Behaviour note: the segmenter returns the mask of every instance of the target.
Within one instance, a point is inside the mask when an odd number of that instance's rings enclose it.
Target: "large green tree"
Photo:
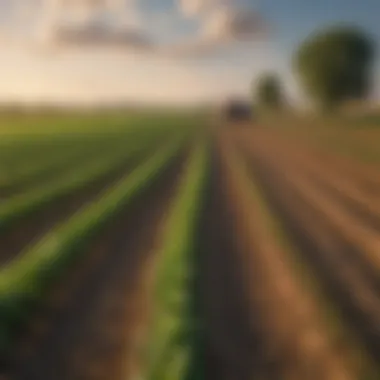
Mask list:
[[[257,104],[262,108],[269,109],[276,109],[280,108],[283,104],[283,94],[281,81],[277,75],[273,73],[267,73],[259,78],[258,82],[255,82],[253,86],[254,86],[253,91],[255,94]]]
[[[294,67],[299,76],[303,89],[319,106],[325,109],[331,109],[335,108],[347,100],[362,99],[366,97],[370,90],[370,80],[371,68],[375,55],[375,45],[371,38],[361,29],[348,26],[341,26],[337,27],[331,27],[315,34],[305,40],[299,48],[294,57]]]

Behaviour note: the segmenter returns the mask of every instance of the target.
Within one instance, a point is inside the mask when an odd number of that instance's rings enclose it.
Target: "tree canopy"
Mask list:
[[[283,95],[281,82],[277,75],[273,73],[269,73],[262,76],[257,83],[255,88],[253,90],[256,94],[257,104],[261,107],[265,108],[270,109],[280,108],[283,104]]]
[[[303,42],[296,53],[294,59],[294,67],[298,74],[305,92],[321,107],[329,109],[337,107],[346,100],[366,98],[370,90],[370,83],[371,65],[375,56],[375,45],[371,38],[363,31],[357,27],[341,26],[329,28],[310,37]]]

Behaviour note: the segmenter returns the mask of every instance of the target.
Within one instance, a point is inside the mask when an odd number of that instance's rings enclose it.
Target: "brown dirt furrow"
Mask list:
[[[320,159],[324,165],[333,167],[339,172],[350,178],[354,179],[357,184],[365,191],[375,196],[380,196],[380,175],[379,177],[380,170],[378,166],[367,163],[363,163],[353,157],[344,156],[336,153],[321,150]]]
[[[297,168],[303,171],[303,175],[311,180],[327,195],[331,195],[337,203],[339,203],[350,211],[355,216],[374,228],[380,230],[380,198],[364,191],[355,182],[352,177],[345,177],[342,173],[320,161],[319,156],[304,148],[299,148],[295,149],[291,144],[278,141],[273,137],[264,145],[270,148],[270,152],[275,155],[277,160],[281,157],[282,166],[286,161],[288,167]],[[255,140],[249,141],[245,138],[244,145],[255,145]]]
[[[355,371],[343,357],[339,346],[329,334],[311,294],[304,289],[275,238],[268,224],[258,199],[254,198],[243,172],[239,174],[237,165],[233,163],[233,152],[227,139],[221,142],[221,154],[225,169],[224,174],[229,205],[234,226],[234,231],[238,239],[242,260],[247,272],[244,279],[249,290],[251,312],[258,321],[257,329],[261,332],[261,347],[264,358],[266,377],[285,380],[310,379],[356,379]]]
[[[43,237],[47,232],[85,206],[91,203],[104,191],[130,172],[138,164],[138,160],[130,160],[123,165],[116,168],[100,179],[92,182],[73,192],[67,194],[61,197],[52,204],[41,207],[20,220],[18,220],[0,233],[0,267],[8,262],[12,260],[24,250],[31,246]]]
[[[315,161],[319,163],[325,170],[335,173],[339,173],[339,176],[349,181],[369,198],[378,200],[380,193],[380,168],[363,163],[361,163],[354,159],[347,157],[343,157],[339,155],[314,146],[310,144],[305,144],[305,140],[301,139],[297,140],[295,135],[292,139],[280,134],[275,131],[265,130],[246,131],[244,134],[240,133],[239,139],[243,138],[252,142],[259,141],[265,146],[274,145],[278,148],[284,146],[288,147],[289,151],[298,152],[303,155],[313,157]]]
[[[350,252],[354,261],[373,282],[380,291],[380,260],[377,253],[380,242],[380,235],[377,229],[380,218],[380,213],[376,214],[376,204],[366,199],[364,194],[360,193],[355,187],[345,186],[345,180],[340,178],[339,174],[332,174],[328,169],[324,170],[314,159],[303,153],[297,153],[271,139],[266,144],[250,141],[240,146],[248,154],[260,154],[264,160],[291,176],[292,181],[296,183],[297,187],[303,191],[304,197],[308,198],[309,202],[317,207],[321,218],[326,219],[332,229],[352,248]]]
[[[322,219],[331,230],[351,249],[347,251],[354,266],[357,266],[372,283],[374,288],[380,290],[380,259],[378,255],[378,250],[380,246],[380,234],[371,226],[364,224],[362,220],[344,206],[327,192],[322,190],[316,186],[315,182],[307,177],[302,170],[300,171],[294,165],[287,163],[285,159],[280,160],[281,164],[278,165],[278,156],[275,161],[270,151],[261,157],[273,166],[278,167],[293,184],[299,193],[299,197],[303,199],[314,211],[318,218]]]
[[[53,289],[45,303],[36,313],[27,329],[19,334],[19,338],[8,360],[5,371],[12,380],[118,380],[133,379],[138,373],[140,352],[145,335],[145,324],[149,310],[154,254],[156,250],[162,226],[162,222],[177,187],[177,183],[184,164],[186,155],[182,153],[173,162],[163,175],[147,190],[141,193],[133,205],[120,213],[95,240],[84,257]]]
[[[212,165],[210,173],[210,183],[201,227],[201,254],[199,259],[201,299],[201,311],[205,334],[204,355],[203,362],[205,366],[204,378],[208,380],[252,380],[254,374],[260,373],[261,351],[258,339],[258,332],[254,330],[254,318],[247,307],[249,296],[243,282],[245,268],[242,262],[237,248],[233,222],[230,211],[226,206],[225,183],[221,163],[215,145],[212,151]]]
[[[354,216],[376,230],[380,230],[380,197],[370,196],[364,192],[353,182],[348,178],[346,178],[336,171],[320,163],[316,157],[298,152],[287,147],[283,147],[284,155],[281,155],[281,161],[287,160],[290,166],[299,168],[302,172],[304,176],[311,180],[315,185],[329,197],[333,198],[335,202],[340,204]],[[275,151],[277,156],[279,155],[279,147],[276,145],[275,147],[271,146],[271,152]]]
[[[377,362],[380,358],[380,304],[378,294],[372,283],[359,267],[352,259],[352,249],[329,225],[326,219],[321,218],[315,208],[311,207],[309,202],[301,196],[290,176],[286,178],[283,168],[275,168],[261,157],[251,158],[255,174],[260,178],[261,183],[272,206],[283,222],[286,231],[300,250],[311,264],[325,287],[327,294],[331,294],[337,304],[341,309],[344,316],[354,329],[361,337],[368,350]],[[342,347],[346,343],[342,342]]]

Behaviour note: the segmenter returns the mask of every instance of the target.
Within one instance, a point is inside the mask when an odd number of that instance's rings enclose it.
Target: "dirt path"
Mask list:
[[[259,138],[265,140],[277,141],[278,144],[287,146],[294,150],[299,150],[316,157],[320,164],[324,166],[328,170],[332,169],[340,175],[350,179],[354,183],[362,190],[368,194],[378,198],[380,191],[380,169],[378,165],[372,165],[368,163],[363,163],[352,157],[341,155],[320,147],[315,146],[312,142],[308,142],[301,138],[298,140],[296,135],[291,137],[274,130],[258,130],[253,133],[249,131],[245,134],[245,138]]]
[[[255,212],[240,192],[239,188],[228,167],[229,153],[222,151],[219,144],[214,149],[210,193],[205,212],[204,223],[202,257],[200,264],[202,269],[201,278],[203,303],[201,307],[206,334],[205,341],[205,349],[206,379],[238,380],[264,379],[268,380],[325,379],[355,379],[356,364],[345,366],[342,357],[346,355],[339,343],[329,337],[315,310],[315,306],[294,278],[292,273],[282,261],[283,257],[268,236],[260,235],[260,229],[254,220],[248,221],[247,214]]]
[[[277,239],[277,233],[273,228],[270,217],[259,195],[254,192],[252,185],[240,164],[227,134],[220,144],[221,155],[224,162],[229,204],[234,224],[233,232],[237,238],[242,264],[246,269],[244,279],[250,295],[247,307],[257,322],[257,329],[261,335],[261,348],[265,370],[265,378],[286,380],[321,379],[356,379],[356,370],[342,351],[340,345],[329,331],[311,290],[307,288],[290,262],[290,258]]]
[[[133,205],[112,222],[91,246],[84,261],[55,288],[44,308],[35,317],[28,331],[22,334],[8,363],[9,378],[13,380],[118,380],[127,380],[137,373],[138,366],[138,355],[144,332],[144,322],[149,306],[149,293],[151,265],[154,251],[160,234],[160,225],[176,188],[176,184],[184,162],[182,154],[150,189],[143,193]]]
[[[258,371],[260,360],[260,349],[257,334],[252,328],[252,321],[247,305],[249,297],[243,283],[243,275],[244,269],[241,264],[233,232],[233,222],[225,201],[226,197],[221,164],[215,149],[213,155],[209,194],[206,205],[203,223],[202,250],[203,254],[200,259],[201,273],[200,280],[202,291],[201,307],[206,334],[205,341],[205,380],[251,380]]]
[[[316,146],[294,136],[279,133],[275,130],[256,129],[256,130],[239,131],[238,133],[233,133],[235,139],[248,142],[260,142],[260,144],[267,146],[271,145],[273,148],[286,149],[293,154],[303,155],[307,158],[311,158],[327,171],[335,173],[339,173],[339,176],[347,180],[367,196],[377,198],[380,193],[380,183],[379,176],[380,168],[367,163],[360,162],[352,157],[346,157],[334,152]]]
[[[92,202],[104,191],[110,186],[128,174],[138,163],[138,159],[128,159],[128,161],[122,165],[101,178],[92,182],[73,192],[67,194],[61,197],[52,204],[50,204],[45,207],[43,206],[0,232],[0,266],[5,264],[19,255],[23,250],[32,245],[40,239],[50,230],[56,225],[68,218],[82,207]]]
[[[328,168],[323,170],[314,159],[306,155],[299,156],[288,151],[286,147],[282,149],[276,144],[269,144],[269,146],[255,146],[247,147],[246,151],[259,156],[265,161],[285,174],[299,192],[299,197],[305,200],[309,205],[314,207],[319,218],[324,220],[335,233],[352,248],[352,258],[365,274],[372,279],[380,290],[380,259],[377,253],[377,248],[380,243],[380,234],[378,230],[378,224],[380,220],[380,209],[375,208],[379,204],[378,200],[370,199],[356,188],[346,183],[339,173],[330,173]]]
[[[380,199],[379,194],[374,194],[364,190],[358,183],[358,178],[351,174],[346,173],[339,167],[327,163],[321,157],[321,153],[317,151],[311,150],[306,146],[297,146],[293,143],[288,141],[283,141],[275,136],[262,133],[260,137],[253,135],[251,137],[245,136],[241,141],[241,145],[246,145],[257,146],[258,143],[263,146],[270,147],[269,152],[272,156],[275,152],[276,159],[280,159],[283,166],[286,160],[287,167],[296,168],[302,171],[303,175],[311,180],[322,190],[329,196],[334,197],[335,201],[343,205],[369,225],[373,225],[376,229],[380,229]],[[380,176],[380,170],[377,175],[373,174],[372,179]]]
[[[305,257],[313,266],[326,289],[326,293],[332,295],[336,303],[341,309],[343,314],[361,337],[375,360],[380,360],[380,305],[378,293],[371,280],[361,269],[353,258],[352,247],[337,234],[318,214],[309,204],[300,197],[296,190],[291,174],[286,181],[287,171],[280,164],[277,169],[262,158],[256,157],[252,162],[255,174],[259,177],[271,205],[286,227],[286,231],[293,240]]]
[[[349,248],[346,252],[353,265],[360,269],[366,278],[372,282],[374,287],[380,291],[380,259],[376,249],[380,244],[380,233],[379,229],[380,215],[379,198],[370,197],[353,183],[334,169],[321,165],[318,158],[304,151],[295,151],[287,144],[283,144],[274,137],[265,140],[245,139],[241,143],[241,149],[249,155],[252,154],[260,158],[264,163],[269,164],[283,176],[288,177],[287,181],[292,183],[297,191],[299,202],[303,199],[316,215],[317,219],[321,219]]]

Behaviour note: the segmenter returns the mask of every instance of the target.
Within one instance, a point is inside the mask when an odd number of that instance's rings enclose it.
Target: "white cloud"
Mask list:
[[[174,56],[211,53],[239,40],[254,39],[259,36],[263,28],[263,23],[257,13],[248,9],[241,9],[231,0],[176,0],[185,17],[192,16],[199,26],[198,31],[174,44],[166,44],[155,40],[151,34],[148,21],[139,7],[141,5],[140,0],[12,0],[12,27],[1,34],[13,42],[21,41],[29,46],[35,44],[59,49],[72,47],[97,48],[116,48],[124,50],[136,49],[153,54]]]
[[[188,17],[192,17],[199,14],[200,13],[204,10],[204,0],[180,0],[180,8],[184,15]]]
[[[0,0],[1,11],[6,12],[7,17],[0,21],[0,30],[2,42],[12,45],[19,44],[29,47],[35,45],[48,47],[89,46],[129,48],[146,47],[150,45],[149,38],[143,29],[141,15],[137,6],[137,0],[6,0]]]
[[[179,6],[184,15],[190,17],[199,16],[203,14],[214,10],[220,7],[231,6],[234,4],[233,0],[179,0]]]
[[[251,38],[260,35],[264,32],[265,28],[264,22],[258,14],[251,10],[246,10],[242,11],[224,7],[221,7],[212,12],[204,24],[202,30],[204,35],[222,39],[240,39]]]
[[[200,25],[200,29],[197,39],[202,46],[209,46],[213,44],[218,45],[239,40],[253,39],[263,35],[266,28],[264,21],[258,13],[251,8],[241,7],[234,0],[178,0],[180,9],[186,17],[198,18]]]
[[[148,60],[135,54],[106,54],[92,52],[85,55],[79,52],[60,56],[59,59],[46,59],[39,55],[32,55],[24,51],[16,51],[9,54],[0,54],[3,65],[0,71],[0,80],[2,84],[0,91],[0,101],[7,100],[21,99],[28,101],[88,103],[95,102],[129,101],[158,103],[165,104],[183,104],[218,98],[223,92],[228,92],[228,85],[223,82],[224,74],[221,78],[214,72],[210,75],[207,70],[195,64],[154,57]]]
[[[122,28],[112,28],[97,22],[92,22],[81,26],[71,27],[63,26],[56,28],[52,34],[54,45],[59,47],[70,46],[77,46],[108,47],[150,49],[153,45],[148,36],[138,29],[124,27]]]

